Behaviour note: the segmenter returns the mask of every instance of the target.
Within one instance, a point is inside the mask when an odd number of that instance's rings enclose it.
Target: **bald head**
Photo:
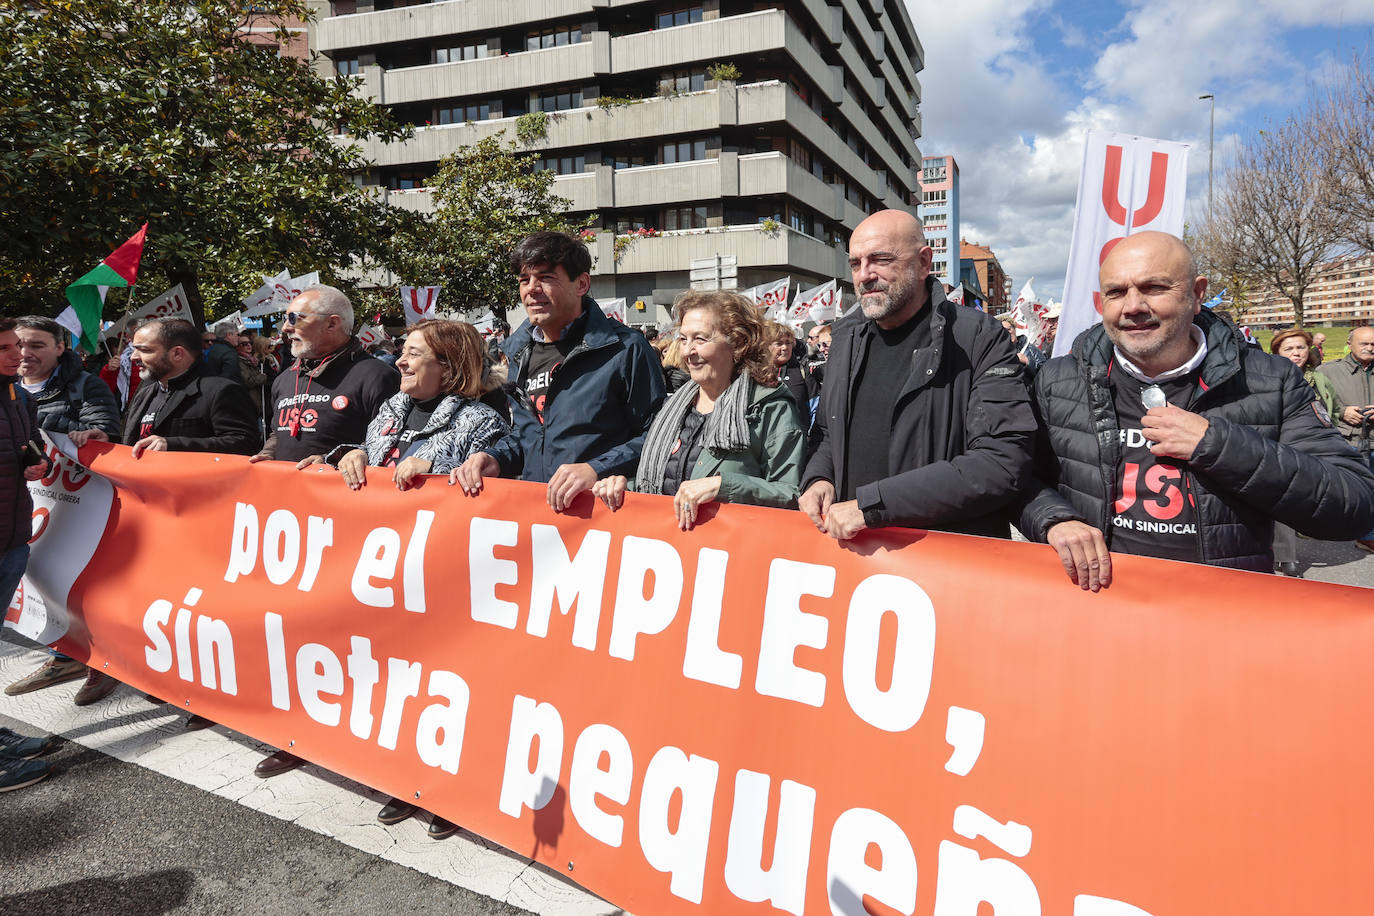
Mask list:
[[[1170,234],[1157,231],[1146,231],[1133,234],[1121,240],[1102,263],[1100,278],[1105,277],[1108,269],[1119,270],[1119,262],[1129,260],[1135,263],[1148,264],[1153,271],[1167,271],[1172,275],[1186,277],[1190,282],[1199,276],[1199,268],[1190,250],[1181,240]]]
[[[931,271],[933,252],[926,244],[921,222],[905,211],[885,210],[874,214],[862,221],[851,236],[849,251],[849,264],[863,314],[883,328],[897,328],[918,313],[927,301],[926,281]]]
[[[1184,364],[1197,349],[1191,330],[1194,316],[1199,312],[1208,281],[1197,275],[1197,265],[1187,247],[1176,237],[1160,232],[1141,232],[1128,237],[1116,245],[1101,266],[1100,281],[1103,328],[1116,347],[1148,376],[1156,376]]]

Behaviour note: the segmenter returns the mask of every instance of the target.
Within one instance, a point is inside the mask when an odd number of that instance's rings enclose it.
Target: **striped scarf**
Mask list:
[[[638,492],[660,493],[668,461],[687,414],[694,404],[699,388],[696,382],[687,382],[667,399],[652,423],[643,446],[635,487]],[[749,448],[750,438],[747,412],[753,398],[755,384],[747,373],[741,373],[725,390],[706,419],[702,437],[703,447],[719,452],[738,452]]]

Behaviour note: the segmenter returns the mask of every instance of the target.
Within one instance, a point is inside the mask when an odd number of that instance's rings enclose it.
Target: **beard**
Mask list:
[[[863,285],[859,292],[859,303],[865,317],[871,320],[880,321],[899,313],[909,306],[915,298],[920,286],[916,280],[909,278],[890,282],[875,280]]]

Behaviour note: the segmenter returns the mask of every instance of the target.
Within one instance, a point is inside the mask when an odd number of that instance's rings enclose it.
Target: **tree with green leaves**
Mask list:
[[[144,222],[150,223],[139,282],[146,299],[172,284],[182,283],[197,314],[228,312],[267,275],[286,267],[298,274],[316,268],[332,280],[374,267],[411,215],[389,208],[353,178],[368,165],[358,145],[341,138],[399,140],[408,133],[382,109],[353,91],[356,81],[321,73],[311,60],[279,53],[278,47],[301,37],[286,25],[312,17],[307,0],[139,0],[27,0],[0,9],[0,219],[8,239],[0,249],[0,301],[7,311],[57,312],[65,285],[88,271]]]
[[[537,154],[519,153],[503,132],[463,147],[441,161],[436,175],[430,182],[435,207],[429,218],[400,239],[394,259],[401,284],[444,286],[444,307],[470,313],[489,308],[500,319],[518,300],[518,288],[509,268],[508,255],[520,239],[533,232],[546,230],[576,234],[591,222],[570,220],[564,212],[570,201],[553,193],[554,172],[536,169]]]

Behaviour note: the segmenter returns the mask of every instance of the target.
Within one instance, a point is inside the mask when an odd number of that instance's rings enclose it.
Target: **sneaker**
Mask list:
[[[45,762],[24,760],[0,759],[0,792],[18,789],[37,783],[52,773],[51,766]]]
[[[35,671],[29,675],[7,686],[4,690],[5,695],[18,695],[78,679],[86,675],[87,667],[76,659],[52,657]]]
[[[109,695],[120,683],[116,679],[97,670],[91,668],[85,682],[75,695],[73,701],[75,705],[80,706],[90,705]]]
[[[26,760],[39,756],[49,751],[56,743],[57,739],[51,736],[42,738],[25,736],[17,733],[7,728],[0,727],[0,761],[21,759]]]

